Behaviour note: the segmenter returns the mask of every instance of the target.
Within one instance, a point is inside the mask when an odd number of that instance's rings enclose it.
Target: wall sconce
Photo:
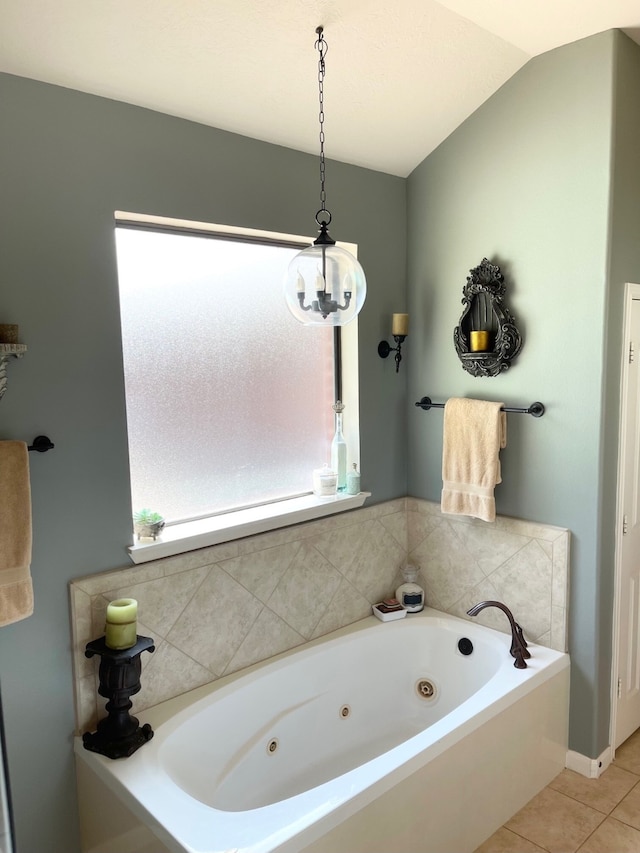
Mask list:
[[[408,334],[409,318],[409,314],[392,314],[392,333],[397,346],[392,348],[386,340],[379,341],[378,349],[378,353],[381,358],[387,358],[392,350],[396,353],[395,357],[396,367],[396,373],[399,372],[400,361],[402,360],[401,350],[401,346]]]

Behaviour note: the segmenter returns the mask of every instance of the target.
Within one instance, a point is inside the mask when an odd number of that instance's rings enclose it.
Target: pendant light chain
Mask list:
[[[326,191],[325,187],[326,175],[326,168],[324,148],[325,137],[324,130],[324,88],[325,66],[325,58],[328,48],[327,43],[323,35],[323,27],[319,26],[316,30],[318,37],[316,42],[316,46],[319,52],[318,69],[319,105],[319,123],[320,129],[319,133],[320,149],[320,180],[321,188],[320,195],[321,207],[316,216],[316,221],[319,225],[323,224],[319,218],[321,214],[325,214],[324,224],[327,225],[331,222],[331,215],[326,206]]]

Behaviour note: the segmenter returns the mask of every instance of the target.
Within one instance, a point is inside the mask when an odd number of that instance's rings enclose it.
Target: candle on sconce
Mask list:
[[[105,643],[107,647],[116,650],[121,650],[133,647],[137,641],[137,618],[138,602],[131,598],[122,598],[110,602],[107,606],[105,629]]]
[[[392,334],[395,336],[408,336],[409,320],[409,315],[405,313],[406,314],[392,314]]]
[[[474,331],[476,330],[470,332],[470,348],[472,352],[485,352],[490,350],[491,346],[490,333],[487,331]]]
[[[297,278],[297,290],[299,294],[305,292],[305,288],[306,288],[304,279],[302,275],[298,271]]]

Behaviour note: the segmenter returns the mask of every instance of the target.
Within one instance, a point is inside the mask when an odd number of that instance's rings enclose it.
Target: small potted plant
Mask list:
[[[158,513],[145,508],[136,512],[133,517],[134,525],[134,530],[138,539],[151,539],[155,540],[160,534],[165,525],[165,519]]]

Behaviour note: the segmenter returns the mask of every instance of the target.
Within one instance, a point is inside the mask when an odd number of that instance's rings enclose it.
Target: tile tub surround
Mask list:
[[[229,674],[370,615],[372,604],[392,594],[401,581],[400,568],[408,557],[420,566],[427,602],[435,608],[466,618],[466,609],[484,598],[506,601],[522,625],[528,639],[565,652],[569,533],[563,529],[499,517],[494,524],[442,515],[438,504],[412,498],[401,499],[179,555],[74,580],[70,585],[77,733],[95,729],[97,720],[104,715],[105,700],[97,694],[98,660],[84,657],[86,643],[103,635],[107,602],[120,597],[134,597],[139,603],[138,633],[155,639],[156,652],[142,656],[142,691],[132,698],[134,713]],[[477,620],[505,632],[509,624],[501,613],[485,609]]]
[[[420,566],[425,587],[425,598],[430,606],[463,618],[473,605],[483,600],[500,600],[508,605],[523,628],[527,639],[559,651],[567,651],[570,533],[567,529],[500,516],[492,524],[468,517],[441,514],[439,504],[407,497],[407,546],[410,560]],[[484,610],[475,618],[483,624],[504,632],[510,631],[505,615],[493,607]]]

